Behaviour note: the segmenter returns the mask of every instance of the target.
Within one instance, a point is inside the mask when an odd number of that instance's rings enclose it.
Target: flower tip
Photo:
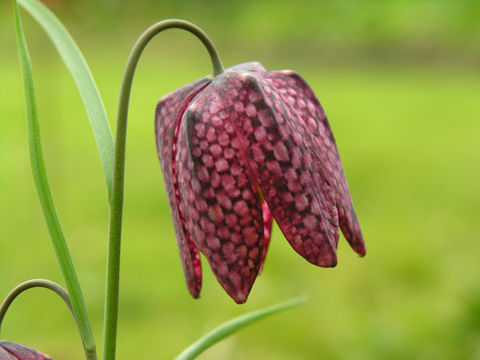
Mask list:
[[[250,290],[244,291],[246,290],[233,289],[229,289],[227,290],[224,286],[224,288],[230,297],[238,304],[242,304],[246,303],[247,300],[250,292]]]
[[[188,284],[188,281],[187,283],[187,287],[190,294],[194,299],[200,299],[201,287],[197,285],[199,284],[193,283],[195,284]]]
[[[234,301],[238,304],[240,305],[246,303],[247,299],[248,299],[248,295],[245,296],[243,295],[239,297],[238,296],[234,297],[235,296],[231,296]]]
[[[364,257],[366,254],[366,247],[362,237],[361,236],[357,236],[356,241],[351,244],[352,248],[360,257]]]
[[[308,261],[318,266],[326,268],[332,268],[336,267],[338,262],[337,257],[336,251],[332,251],[330,252],[321,254],[313,261],[310,259],[306,258]]]
[[[329,268],[333,268],[337,266],[338,262],[336,255],[335,256],[325,260],[322,259],[320,263],[319,262],[319,266]]]
[[[366,254],[366,248],[364,244],[362,244],[358,246],[353,250],[361,257],[364,257]]]

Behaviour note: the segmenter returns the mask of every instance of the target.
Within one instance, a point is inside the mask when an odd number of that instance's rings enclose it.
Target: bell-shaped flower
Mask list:
[[[336,252],[340,228],[353,249],[362,257],[365,253],[365,247],[334,138],[324,111],[312,90],[295,71],[266,71],[260,63],[247,63],[232,67],[214,78],[203,78],[180,88],[160,99],[156,112],[155,130],[157,146],[188,289],[194,298],[199,296],[202,278],[199,251],[206,257],[220,284],[237,303],[244,303],[264,261],[270,237],[273,218],[292,247],[309,262],[322,267],[334,267],[337,263]]]
[[[52,360],[52,358],[35,350],[26,346],[16,343],[8,341],[2,340],[0,342],[0,360]]]

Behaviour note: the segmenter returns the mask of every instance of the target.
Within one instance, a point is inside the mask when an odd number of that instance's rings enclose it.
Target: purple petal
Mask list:
[[[0,360],[17,360],[13,355],[6,350],[0,346]]]
[[[176,167],[172,160],[174,155],[179,121],[192,98],[211,81],[208,79],[204,78],[184,86],[165,96],[159,102],[156,110],[155,129],[156,143],[167,193],[181,259],[188,290],[194,298],[199,297],[201,288],[202,278],[200,258],[198,251],[189,233],[185,230],[185,219],[179,207],[176,171]]]
[[[227,71],[218,82],[222,81],[223,96],[231,117],[242,140],[243,148],[249,161],[249,167],[261,190],[265,200],[284,235],[295,250],[309,261],[319,266],[330,267],[336,265],[336,246],[338,238],[337,223],[337,212],[332,191],[328,189],[319,190],[314,179],[316,173],[309,147],[295,122],[287,116],[286,106],[276,92],[263,78],[266,73],[254,72],[239,72]]]
[[[302,129],[307,141],[311,144],[316,165],[319,170],[319,187],[323,188],[325,182],[331,183],[335,190],[336,206],[338,210],[339,224],[345,237],[356,252],[362,256],[366,253],[365,245],[349,191],[343,168],[333,134],[325,113],[314,93],[305,81],[295,71],[273,71],[267,73],[266,79],[271,86],[277,90],[283,101],[288,107],[291,116]]]
[[[0,360],[52,360],[50,357],[35,350],[29,347],[19,344],[7,341],[0,341]]]
[[[213,83],[202,91],[192,102],[185,114],[180,126],[177,159],[179,166],[179,177],[180,193],[185,209],[187,227],[194,235],[194,239],[199,249],[206,257],[219,282],[231,297],[238,303],[245,302],[259,270],[264,249],[264,230],[261,206],[256,185],[251,183],[245,168],[245,161],[242,157],[240,140],[231,122]]]

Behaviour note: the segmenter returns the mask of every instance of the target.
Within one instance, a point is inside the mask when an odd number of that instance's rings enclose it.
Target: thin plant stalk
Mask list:
[[[200,39],[207,49],[211,58],[214,77],[223,72],[223,65],[212,42],[201,29],[189,22],[177,19],[169,19],[155,24],[146,30],[137,40],[128,58],[121,85],[118,107],[116,131],[115,135],[112,197],[110,205],[109,232],[107,259],[104,330],[103,347],[103,360],[115,360],[117,330],[120,269],[121,236],[122,220],[125,165],[126,133],[129,101],[132,83],[136,67],[143,50],[153,37],[164,30],[172,28],[180,28],[190,32]]]

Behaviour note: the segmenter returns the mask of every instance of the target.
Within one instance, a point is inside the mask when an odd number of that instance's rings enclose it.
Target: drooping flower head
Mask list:
[[[8,341],[2,340],[0,343],[0,360],[52,360],[50,357],[35,350],[26,346]]]
[[[188,288],[193,297],[199,297],[202,278],[199,251],[206,257],[220,284],[237,303],[244,303],[266,256],[273,218],[292,247],[309,262],[322,267],[334,267],[337,263],[336,252],[340,228],[353,249],[362,257],[365,253],[365,247],[334,138],[324,111],[312,90],[298,74],[292,71],[266,71],[261,64],[254,62],[234,66],[214,78],[203,78],[180,88],[160,99],[156,111],[155,130],[158,154],[161,163],[179,249]]]

